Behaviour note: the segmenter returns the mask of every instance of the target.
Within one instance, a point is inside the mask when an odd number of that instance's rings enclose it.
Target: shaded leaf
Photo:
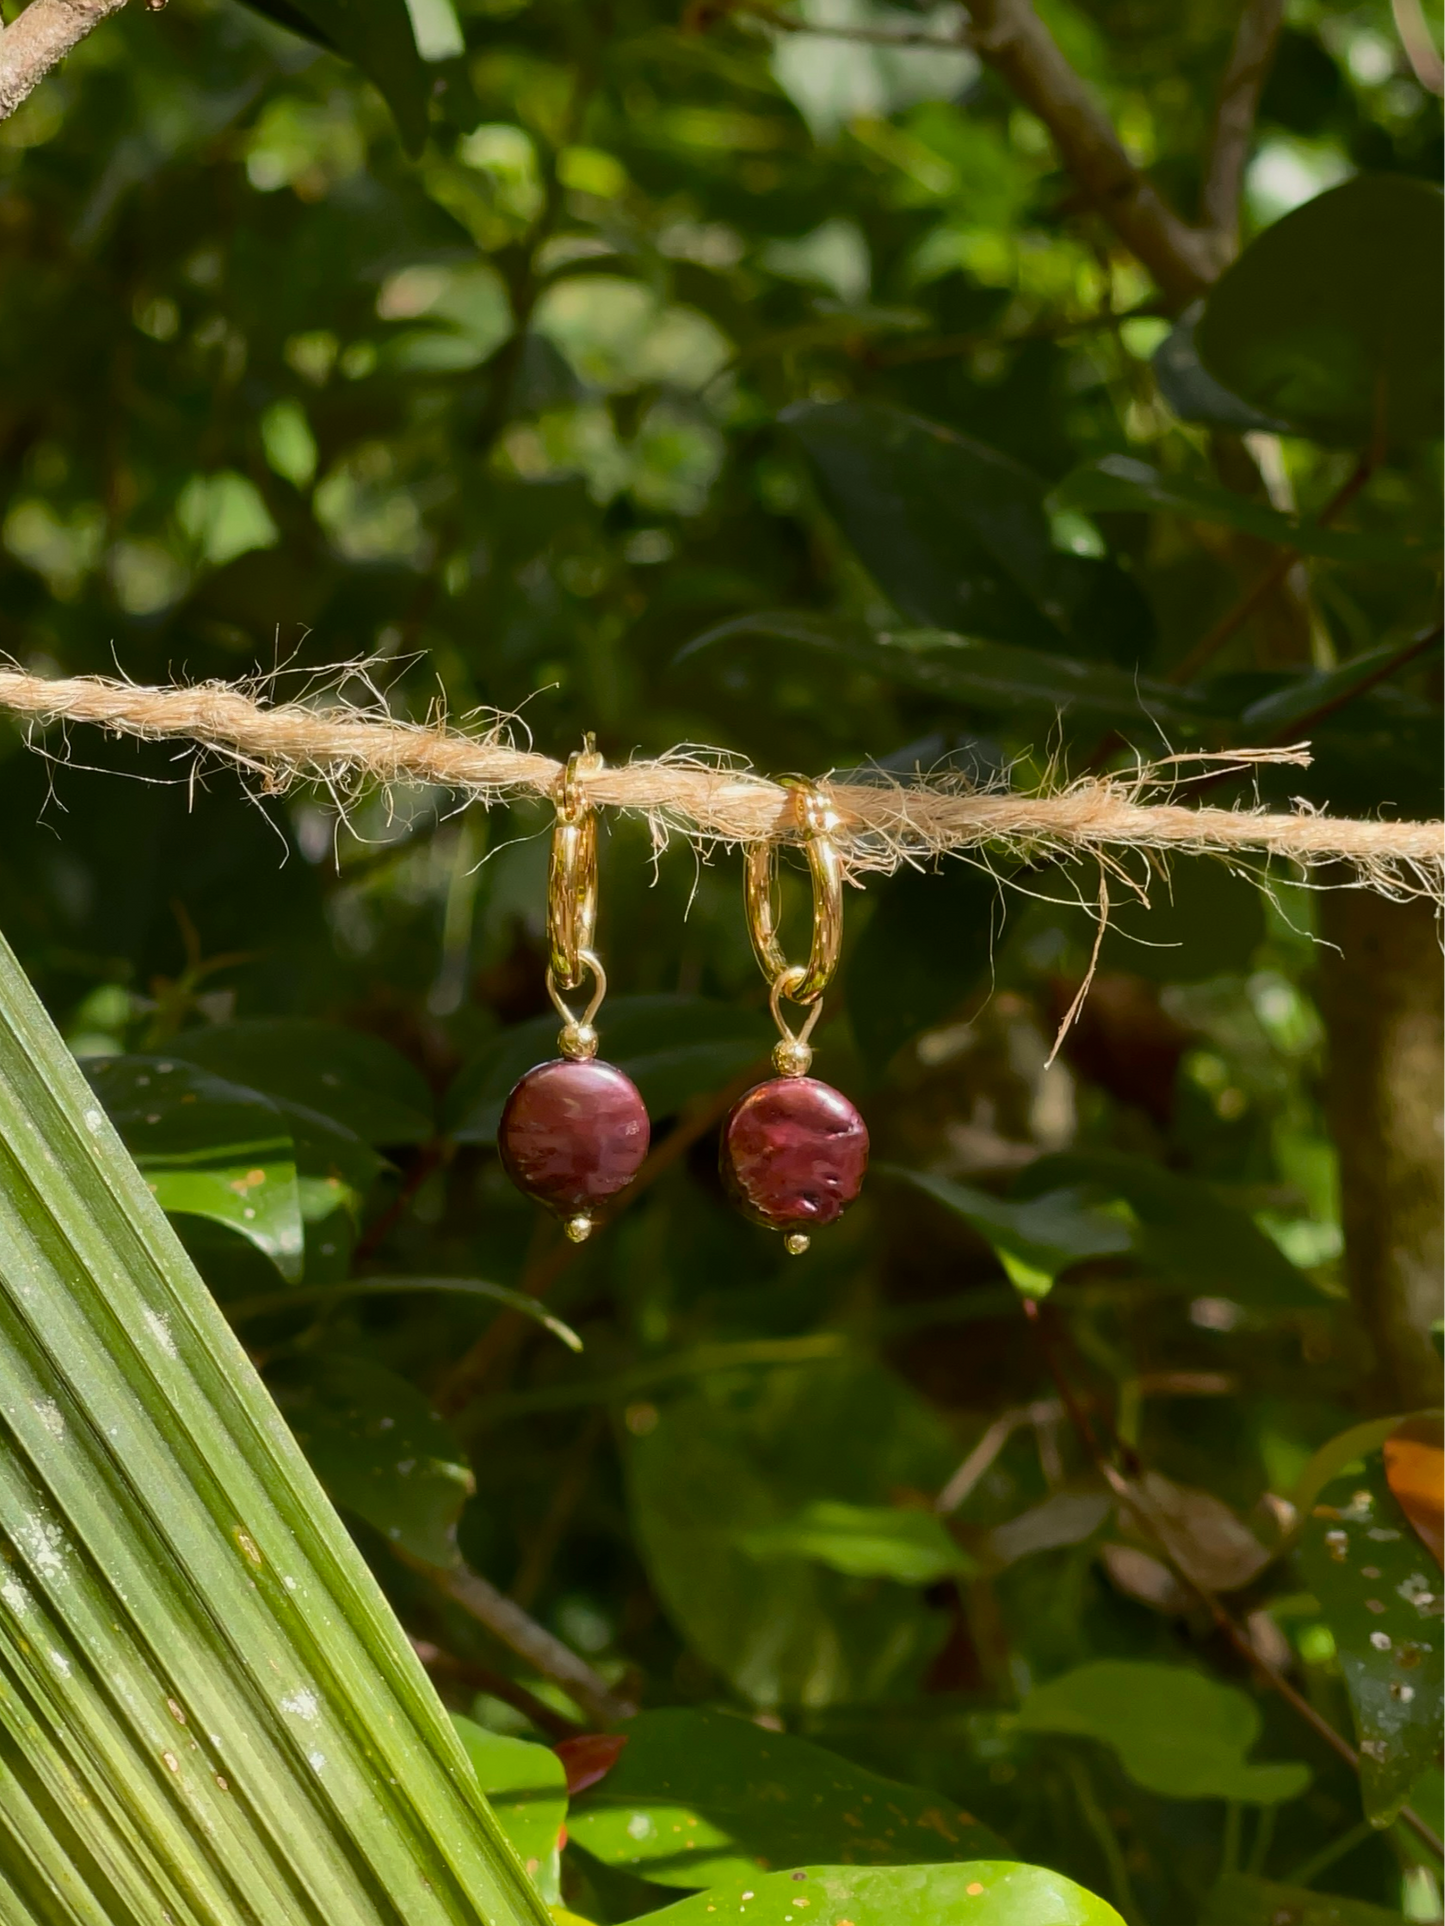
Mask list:
[[[380,92],[392,110],[408,153],[418,154],[425,143],[430,80],[418,50],[407,0],[247,0],[257,11],[353,61]]]
[[[1136,1485],[1145,1507],[1137,1520],[1129,1506],[1120,1505],[1120,1523],[1126,1530],[1132,1528],[1149,1544],[1159,1539],[1179,1570],[1209,1590],[1230,1591],[1248,1584],[1270,1561],[1270,1554],[1228,1505],[1209,1492],[1177,1484],[1156,1471],[1148,1471]]]
[[[869,671],[888,683],[964,707],[1013,711],[1019,708],[1124,728],[1148,719],[1182,725],[1199,722],[1210,714],[1207,700],[1196,692],[1154,682],[1115,667],[930,629],[878,633],[848,618],[778,610],[729,620],[690,642],[676,657],[679,664],[721,644],[750,640],[781,641]]]
[[[1324,1297],[1242,1210],[1228,1202],[1213,1185],[1163,1169],[1146,1159],[1114,1151],[1064,1152],[1039,1159],[1016,1179],[1013,1196],[1032,1199],[1054,1189],[1079,1188],[1095,1203],[1123,1200],[1140,1222],[1134,1246],[1140,1263],[1164,1288],[1232,1299],[1245,1304],[1279,1308],[1320,1304]]]
[[[198,1217],[226,1225],[260,1249],[287,1279],[301,1278],[304,1231],[292,1133],[278,1106],[263,1095],[165,1056],[94,1059],[85,1066],[91,1084],[144,1174],[155,1198],[168,1215]]]
[[[882,1778],[804,1740],[766,1730],[747,1720],[721,1713],[667,1709],[642,1713],[629,1724],[627,1748],[605,1780],[573,1806],[568,1836],[605,1863],[630,1869],[659,1884],[716,1887],[769,1870],[829,1859],[891,1866],[946,1861],[999,1849],[990,1830],[935,1793]]]
[[[568,1790],[563,1763],[549,1747],[487,1730],[455,1712],[451,1719],[495,1816],[541,1896],[550,1905],[560,1904],[560,1860],[559,1835],[567,1814]]]
[[[772,1032],[760,1014],[702,997],[662,994],[609,998],[598,1022],[604,1058],[625,1072],[636,1085],[654,1122],[679,1110],[689,1099],[724,1086],[754,1061],[766,1058]],[[551,1015],[503,1030],[457,1075],[444,1104],[450,1136],[462,1143],[493,1143],[506,1096],[526,1070],[557,1055],[558,1019]]]
[[[227,1301],[226,1312],[232,1323],[306,1304],[329,1305],[357,1297],[444,1293],[481,1297],[502,1305],[542,1325],[575,1352],[583,1350],[582,1340],[572,1328],[553,1315],[533,1295],[482,1279],[458,1277],[394,1277],[372,1274],[335,1284],[307,1285],[284,1292]]]
[[[1230,392],[1210,375],[1199,359],[1195,336],[1203,303],[1192,304],[1152,356],[1151,364],[1163,399],[1180,420],[1227,428],[1237,432],[1287,432],[1288,424],[1264,414]]]
[[[1054,550],[1041,479],[1007,454],[942,425],[874,402],[804,403],[788,408],[781,417],[809,460],[821,494],[853,548],[904,618],[925,627],[1051,650],[1070,640],[1090,654],[1109,654],[1109,644],[1093,632],[1090,605],[1100,598],[1100,576],[1123,578],[1114,566]]]
[[[1411,546],[1398,538],[1318,526],[1286,516],[1269,506],[1214,483],[1165,475],[1148,464],[1126,455],[1109,455],[1073,471],[1054,491],[1051,500],[1056,507],[1091,513],[1114,511],[1163,512],[1232,528],[1301,554],[1344,562],[1370,562],[1397,565],[1413,558]],[[1429,551],[1418,548],[1413,552],[1419,560],[1429,561]]]
[[[1394,1818],[1416,1780],[1438,1757],[1445,1663],[1441,1569],[1420,1543],[1389,1487],[1379,1450],[1369,1453],[1360,1472],[1350,1471],[1324,1485],[1302,1526],[1299,1555],[1306,1581],[1319,1600],[1334,1639],[1358,1734],[1362,1794],[1366,1812],[1379,1825]]]
[[[1324,443],[1364,449],[1370,445],[1379,420],[1391,445],[1408,445],[1439,434],[1445,349],[1438,293],[1442,274],[1441,195],[1426,181],[1393,175],[1362,175],[1322,194],[1275,222],[1251,243],[1209,292],[1197,332],[1198,351],[1207,370],[1238,396]]]
[[[1310,1769],[1301,1763],[1253,1764],[1245,1757],[1258,1740],[1262,1721],[1253,1700],[1242,1690],[1186,1668],[1141,1661],[1103,1660],[1085,1665],[1032,1689],[1018,1717],[1024,1730],[1064,1733],[1093,1739],[1113,1747],[1130,1778],[1148,1790],[1175,1799],[1215,1798],[1270,1805],[1297,1797],[1310,1784]]]
[[[806,1506],[789,1519],[739,1533],[738,1544],[757,1560],[791,1557],[808,1559],[850,1576],[888,1578],[904,1584],[928,1585],[943,1577],[973,1570],[974,1564],[934,1512],[894,1507],[865,1507],[820,1499]]]
[[[391,1543],[432,1565],[446,1567],[456,1563],[455,1525],[462,1506],[475,1487],[470,1466],[445,1423],[411,1382],[367,1360],[342,1354],[288,1362],[271,1387],[300,1445],[336,1503],[375,1526]]]
[[[893,1165],[879,1167],[922,1191],[967,1223],[991,1245],[1017,1289],[1029,1296],[1046,1295],[1061,1272],[1084,1260],[1130,1252],[1135,1246],[1135,1235],[1128,1222],[1088,1201],[1084,1190],[1065,1186],[1016,1202],[1000,1199],[987,1192],[930,1173],[912,1172]]]
[[[1318,1892],[1236,1873],[1224,1876],[1205,1897],[1199,1926],[1400,1926],[1402,1915],[1359,1899]]]
[[[1394,667],[1423,657],[1418,644],[1414,639],[1402,645],[1369,650],[1353,657],[1335,669],[1299,676],[1249,706],[1240,719],[1242,731],[1278,737],[1293,728],[1296,723],[1348,698],[1360,686],[1392,672]]]
[[[661,1926],[715,1926],[719,1916],[753,1922],[751,1926],[780,1926],[817,1917],[849,1926],[986,1926],[1123,1926],[1114,1908],[1056,1872],[1006,1861],[974,1861],[958,1866],[867,1868],[812,1866],[790,1873],[775,1873],[699,1895],[649,1916]],[[818,1914],[800,1911],[799,1898],[809,1898],[822,1909]]]
[[[1349,1467],[1360,1464],[1372,1453],[1380,1450],[1386,1440],[1404,1421],[1399,1415],[1364,1421],[1338,1434],[1316,1450],[1306,1465],[1291,1496],[1291,1502],[1301,1517],[1307,1516],[1323,1489]]]
[[[232,1078],[277,1100],[317,1112],[375,1147],[425,1141],[433,1133],[431,1094],[423,1077],[406,1059],[378,1038],[337,1025],[297,1018],[259,1018],[183,1032],[173,1043],[174,1055],[223,1077]]]

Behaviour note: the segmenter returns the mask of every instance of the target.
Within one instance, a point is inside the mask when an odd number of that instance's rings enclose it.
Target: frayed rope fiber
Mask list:
[[[1095,858],[1110,865],[1130,851],[1283,859],[1302,873],[1332,865],[1335,877],[1390,896],[1445,898],[1445,823],[1336,820],[1302,805],[1287,813],[1190,805],[1173,799],[1190,780],[1272,763],[1308,765],[1307,746],[1165,757],[1129,773],[1079,778],[1036,792],[973,786],[949,774],[904,783],[882,774],[819,781],[840,820],[835,839],[852,873],[885,873],[944,854],[999,850],[1033,858]],[[514,743],[506,718],[487,717],[485,727],[455,728],[438,717],[418,724],[393,718],[379,696],[363,705],[338,699],[335,683],[298,702],[269,702],[265,683],[146,687],[98,676],[54,680],[0,668],[0,706],[39,724],[90,723],[114,734],[187,741],[256,777],[265,794],[319,782],[340,801],[368,784],[422,783],[469,794],[486,802],[555,794],[563,765]],[[799,840],[793,792],[713,751],[690,749],[584,773],[580,784],[590,803],[647,817],[659,842],[676,832],[704,845]]]

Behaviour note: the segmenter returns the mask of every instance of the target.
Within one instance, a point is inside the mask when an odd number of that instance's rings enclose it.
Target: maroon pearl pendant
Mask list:
[[[513,1088],[504,1107],[498,1131],[498,1149],[506,1173],[519,1188],[564,1217],[569,1238],[582,1242],[592,1230],[594,1207],[624,1188],[634,1178],[649,1149],[650,1125],[642,1097],[630,1079],[616,1067],[601,1061],[558,1058],[529,1070]]]
[[[723,1132],[720,1166],[724,1184],[733,1202],[752,1222],[785,1232],[787,1249],[795,1255],[808,1248],[808,1231],[834,1222],[859,1193],[867,1165],[869,1138],[863,1119],[852,1103],[835,1088],[805,1075],[772,1078],[748,1091],[732,1109]]]

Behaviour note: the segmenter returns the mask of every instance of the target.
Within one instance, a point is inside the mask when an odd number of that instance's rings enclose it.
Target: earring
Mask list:
[[[839,821],[825,797],[810,784],[791,781],[812,883],[813,931],[808,964],[790,966],[777,937],[773,899],[777,857],[774,844],[752,844],[746,852],[745,903],[753,949],[770,987],[770,1006],[781,1037],[772,1054],[778,1076],[747,1091],[729,1114],[722,1137],[721,1172],[731,1199],[751,1221],[784,1232],[786,1249],[795,1256],[809,1248],[809,1230],[834,1222],[861,1189],[870,1143],[862,1116],[840,1091],[807,1075],[813,1057],[809,1038],[822,1010],[822,996],[838,965],[842,931],[842,866],[831,832]],[[796,1033],[789,1026],[780,1007],[785,999],[809,1012]]]
[[[572,754],[559,781],[548,874],[548,993],[564,1024],[558,1040],[560,1057],[529,1070],[513,1088],[502,1111],[497,1140],[502,1164],[513,1183],[562,1217],[568,1238],[580,1244],[595,1228],[594,1208],[630,1183],[649,1151],[650,1124],[640,1092],[621,1070],[597,1059],[599,1039],[594,1020],[606,992],[606,976],[593,944],[597,908],[596,817],[579,784],[579,775],[595,775],[602,765],[590,735],[584,751]],[[563,997],[580,989],[589,974],[594,988],[581,1016],[575,1014]]]

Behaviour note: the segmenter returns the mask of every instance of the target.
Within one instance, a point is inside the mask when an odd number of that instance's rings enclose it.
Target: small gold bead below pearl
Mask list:
[[[568,1239],[575,1244],[579,1244],[587,1240],[594,1228],[594,1220],[584,1213],[569,1218],[565,1224],[565,1233]]]
[[[810,1246],[810,1238],[806,1233],[794,1232],[786,1236],[784,1242],[785,1250],[791,1255],[797,1256],[806,1252]]]

